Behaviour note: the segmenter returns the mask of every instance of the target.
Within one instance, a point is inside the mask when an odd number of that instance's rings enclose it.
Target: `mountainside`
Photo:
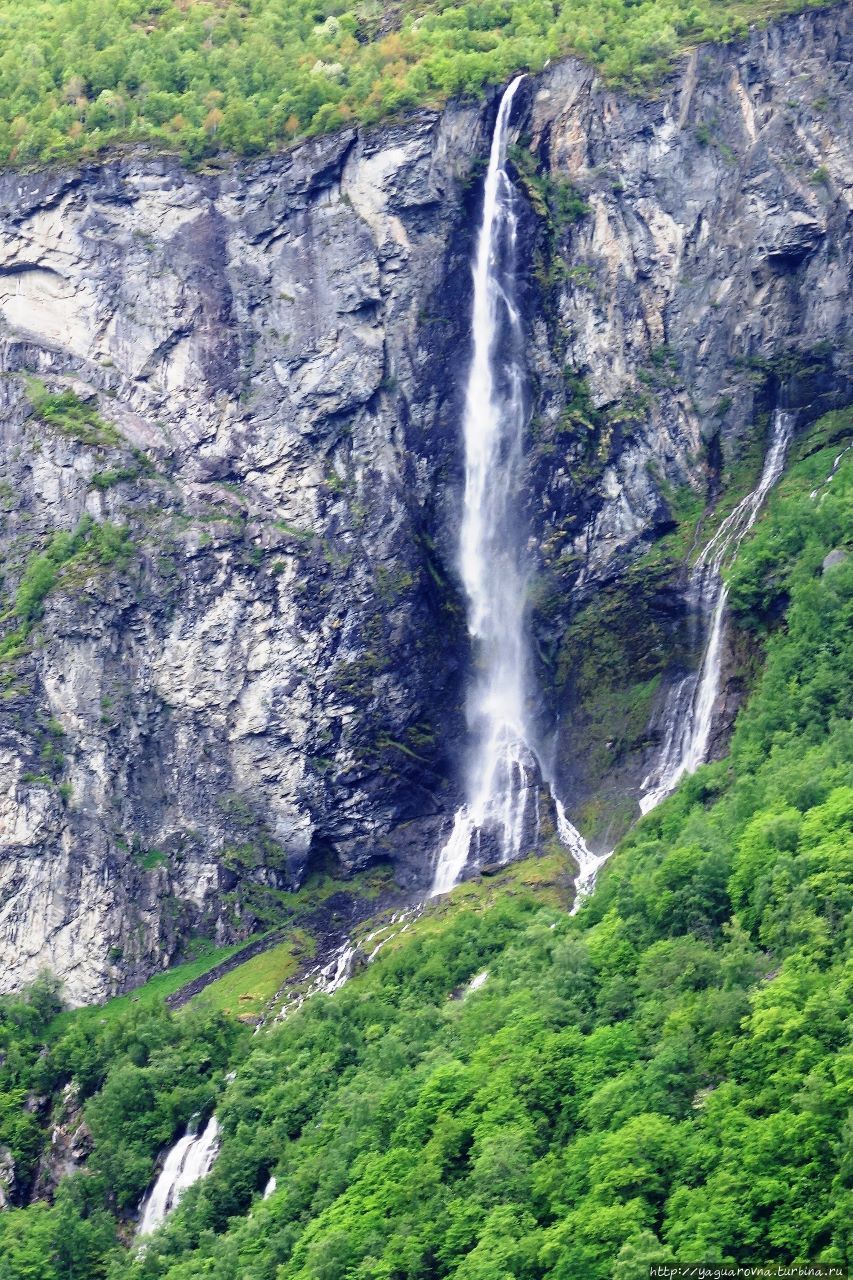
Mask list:
[[[198,934],[227,944],[277,924],[289,912],[290,893],[314,870],[343,874],[383,861],[409,890],[425,889],[459,798],[469,651],[455,560],[462,463],[458,424],[468,348],[472,235],[495,104],[418,111],[406,122],[323,136],[280,156],[192,174],[175,160],[133,153],[82,168],[0,176],[4,584],[0,940],[3,989],[13,990],[49,966],[76,1003],[126,989],[183,955]],[[683,593],[688,552],[755,481],[774,409],[790,408],[800,429],[849,395],[849,8],[789,17],[735,47],[698,49],[652,100],[621,96],[571,60],[521,83],[509,158],[522,199],[519,254],[530,406],[525,452],[538,730],[570,817],[597,849],[609,848],[637,814],[636,797],[660,739],[659,715],[668,690],[697,659]],[[730,647],[716,733],[721,748],[756,657],[750,646]]]
[[[0,1280],[647,1280],[652,1270],[843,1275],[851,1259],[851,922],[853,918],[851,199],[850,3],[783,16],[798,0],[493,0],[463,6],[432,0],[6,0],[0,8],[0,922]]]
[[[792,445],[788,470],[728,573],[730,607],[741,632],[760,639],[765,660],[724,759],[697,770],[621,843],[580,913],[570,915],[573,869],[564,849],[462,884],[403,924],[386,913],[355,933],[364,964],[332,997],[316,996],[253,1035],[236,1019],[239,985],[208,987],[176,1015],[163,1008],[161,979],[103,1007],[61,1013],[49,981],[0,1004],[0,1184],[14,1207],[0,1213],[0,1265],[5,1280],[355,1280],[645,1280],[653,1263],[844,1267],[850,1256],[850,925],[853,903],[853,770],[851,766],[851,411],[830,413]],[[216,1127],[208,1175],[189,1187],[164,1227],[130,1248],[143,1193]],[[242,990],[258,992],[260,978],[247,962]]]

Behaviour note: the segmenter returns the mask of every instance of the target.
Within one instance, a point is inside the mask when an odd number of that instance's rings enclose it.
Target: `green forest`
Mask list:
[[[853,1129],[850,1124],[853,885],[850,608],[853,555],[826,556],[849,543],[853,465],[848,451],[853,414],[829,414],[794,446],[791,464],[728,574],[732,616],[764,661],[725,758],[700,769],[622,842],[576,917],[561,902],[558,853],[510,870],[502,886],[461,885],[333,997],[316,997],[282,1024],[256,1035],[198,998],[185,1012],[170,1013],[159,999],[63,1014],[58,990],[47,976],[21,997],[0,1002],[0,1142],[16,1156],[25,1193],[70,1095],[82,1109],[92,1140],[86,1168],[62,1179],[54,1200],[0,1213],[0,1280],[547,1280],[645,1280],[652,1262],[845,1262],[853,1223]],[[132,1212],[149,1182],[155,1158],[196,1113],[215,1107],[225,1135],[216,1164],[143,1251],[128,1247]],[[267,1200],[260,1195],[271,1173],[279,1187]]]
[[[572,52],[598,67],[610,82],[643,87],[668,72],[677,53],[698,42],[742,37],[751,23],[804,6],[801,0],[483,0],[459,5],[442,0],[406,0],[391,6],[376,0],[48,0],[4,0],[0,10],[0,163],[24,166],[88,155],[121,143],[150,143],[198,162],[221,151],[250,155],[280,148],[303,136],[321,133],[353,120],[367,124],[423,104],[438,105],[451,95],[473,94],[521,69],[539,70],[547,60]]]

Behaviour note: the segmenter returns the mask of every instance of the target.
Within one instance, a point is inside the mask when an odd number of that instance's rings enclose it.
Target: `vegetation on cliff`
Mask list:
[[[352,121],[371,122],[423,103],[436,104],[455,94],[474,93],[522,68],[540,69],[547,59],[573,52],[597,66],[613,82],[642,86],[666,72],[679,52],[696,42],[744,36],[750,23],[807,5],[801,0],[573,0],[572,4],[537,0],[490,0],[476,4],[451,4],[431,0],[385,5],[379,0],[250,0],[244,4],[203,0],[4,0],[0,21],[0,162],[24,165],[85,155],[124,141],[151,142],[197,160],[223,150],[252,155]]]
[[[590,901],[572,918],[550,890],[537,895],[523,885],[547,859],[497,893],[463,885],[332,999],[317,997],[281,1026],[247,1041],[245,1029],[200,1008],[176,1016],[144,1003],[104,1022],[84,1012],[57,1023],[50,985],[1,1004],[0,1141],[14,1148],[26,1179],[28,1142],[38,1148],[38,1098],[58,1098],[72,1080],[94,1143],[88,1167],[63,1179],[54,1202],[0,1213],[1,1280],[64,1280],[72,1275],[115,1280],[545,1280],[640,1280],[657,1261],[844,1261],[850,1248],[850,926],[853,889],[850,615],[853,557],[848,549],[851,484],[850,413],[829,415],[796,449],[792,464],[730,572],[731,608],[765,650],[764,669],[737,726],[728,758],[699,770],[621,844]],[[225,1134],[219,1160],[141,1255],[119,1245],[116,1224],[142,1191],[154,1152],[213,1100]],[[279,1189],[262,1202],[260,1192],[273,1172]]]

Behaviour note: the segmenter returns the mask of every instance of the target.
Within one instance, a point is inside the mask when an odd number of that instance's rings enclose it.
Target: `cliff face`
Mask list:
[[[0,951],[4,989],[52,966],[74,1000],[94,999],[142,978],[177,955],[194,931],[230,941],[266,923],[309,868],[392,859],[402,883],[424,884],[457,796],[467,648],[453,556],[461,486],[459,415],[468,339],[471,238],[495,101],[418,114],[401,125],[335,135],[266,161],[190,174],[168,159],[129,155],[81,170],[0,177],[0,428],[3,436],[2,537],[8,632],[0,726]],[[568,808],[600,842],[626,818],[654,742],[654,710],[683,662],[679,514],[748,476],[780,392],[805,420],[844,395],[850,243],[846,8],[786,20],[733,49],[700,49],[653,102],[612,95],[581,65],[567,61],[524,85],[516,126],[530,376],[529,519],[536,570],[530,598],[542,729]]]
[[[555,770],[559,788],[583,829],[599,848],[608,847],[636,812],[634,796],[657,745],[657,718],[670,683],[699,662],[683,617],[684,565],[704,506],[743,494],[757,478],[773,409],[792,408],[800,429],[838,399],[850,401],[849,317],[845,314],[850,268],[850,195],[849,7],[781,21],[742,46],[697,49],[679,75],[653,103],[614,97],[572,62],[557,67],[536,86],[527,127],[552,176],[567,175],[583,193],[591,211],[561,237],[560,253],[538,269],[540,330],[573,376],[585,376],[590,408],[566,421],[558,368],[540,361],[539,446],[532,444],[534,502],[541,570],[533,619],[541,663],[539,682],[555,733]],[[721,699],[718,752],[738,706],[736,679]]]

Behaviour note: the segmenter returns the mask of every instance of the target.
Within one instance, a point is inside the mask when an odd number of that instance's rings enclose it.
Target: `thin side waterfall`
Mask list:
[[[703,622],[706,637],[701,666],[672,688],[665,705],[662,720],[664,731],[662,746],[654,768],[641,782],[640,810],[645,815],[674,789],[681,777],[692,772],[705,761],[713,722],[713,712],[720,685],[720,665],[727,590],[722,575],[724,567],[733,557],[741,541],[752,526],[767,495],[781,474],[793,428],[792,415],[778,409],[774,417],[771,439],[758,485],[732,511],[703,550],[691,572],[688,584],[687,603],[693,623]]]
[[[810,492],[810,496],[813,500],[819,495],[820,491],[830,485],[836,474],[843,459],[853,446],[848,445],[836,455],[829,473],[823,482]]]
[[[580,834],[567,818],[562,802],[554,796],[557,819],[557,831],[561,842],[572,854],[578,866],[578,875],[575,882],[575,898],[570,914],[575,915],[585,900],[592,892],[598,872],[610,856],[611,850],[596,856],[591,852]]]
[[[371,933],[356,940],[349,937],[343,938],[327,960],[311,967],[295,984],[291,977],[277,992],[268,1006],[268,1011],[255,1028],[255,1035],[271,1022],[284,1020],[299,1009],[310,998],[319,994],[331,995],[347,983],[361,964],[372,964],[385,944],[408,930],[422,910],[419,905],[394,914]]]
[[[450,836],[438,855],[431,895],[449,891],[472,859],[507,862],[535,849],[539,834],[539,798],[543,775],[528,717],[526,599],[530,568],[525,555],[526,536],[520,513],[525,415],[524,342],[520,311],[516,299],[517,197],[506,170],[507,135],[513,99],[523,76],[518,76],[505,90],[497,113],[484,187],[483,208],[473,267],[472,355],[464,407],[465,486],[459,545],[459,568],[468,603],[468,628],[477,656],[477,671],[468,695],[467,712],[472,743],[467,780],[467,802],[457,811]]]
[[[215,1117],[211,1117],[202,1133],[197,1133],[191,1122],[186,1133],[173,1146],[167,1156],[162,1170],[153,1188],[140,1207],[140,1220],[137,1230],[137,1236],[148,1235],[158,1228],[171,1210],[175,1208],[185,1190],[209,1173],[218,1151],[219,1141],[219,1126]]]

